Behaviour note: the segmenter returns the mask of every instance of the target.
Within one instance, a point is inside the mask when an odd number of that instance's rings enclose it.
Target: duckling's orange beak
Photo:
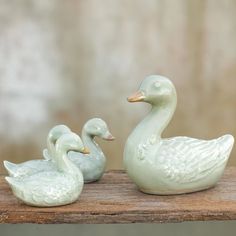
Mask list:
[[[111,134],[107,135],[109,136],[103,137],[104,140],[111,141],[115,140],[115,137]]]
[[[81,153],[85,154],[89,154],[90,152],[90,150],[86,147],[85,146]]]
[[[143,101],[145,97],[143,92],[142,91],[138,91],[136,92],[127,98],[128,102],[138,102]]]

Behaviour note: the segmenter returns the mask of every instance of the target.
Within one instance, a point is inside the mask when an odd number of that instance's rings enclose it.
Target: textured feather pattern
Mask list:
[[[179,183],[185,183],[198,181],[202,179],[210,174],[218,168],[224,166],[226,164],[234,142],[234,138],[230,135],[225,135],[217,139],[211,140],[202,140],[186,137],[178,137],[167,139],[162,140],[157,153],[158,158],[156,158],[157,164],[164,172],[167,178],[172,181]]]
[[[52,206],[59,205],[68,204],[76,200],[80,194],[82,190],[83,186],[83,177],[79,180],[74,176],[64,173],[56,171],[51,171],[49,172],[43,172],[35,174],[31,176],[25,177],[19,179],[10,177],[6,177],[7,182],[10,184],[13,190],[18,197],[25,202],[31,205],[40,206]]]

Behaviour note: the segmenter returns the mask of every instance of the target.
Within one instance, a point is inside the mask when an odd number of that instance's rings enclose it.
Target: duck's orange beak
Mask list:
[[[136,92],[127,98],[128,102],[138,102],[143,101],[145,97],[143,92],[139,91]]]
[[[82,151],[83,154],[89,154],[90,152],[90,151],[86,146]]]
[[[103,137],[104,140],[111,141],[115,140],[115,137],[111,134],[107,135],[109,136]]]

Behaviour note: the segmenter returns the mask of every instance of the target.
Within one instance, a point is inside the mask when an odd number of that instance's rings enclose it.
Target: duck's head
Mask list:
[[[57,140],[56,145],[56,150],[60,150],[64,152],[74,151],[79,152],[85,154],[89,154],[90,152],[88,148],[86,147],[84,147],[84,145],[80,137],[76,134],[72,132],[64,134]]]
[[[55,126],[49,131],[48,138],[54,145],[58,139],[64,134],[70,133],[71,132],[70,128],[64,125],[57,125]]]
[[[145,102],[149,103],[153,105],[157,105],[167,103],[173,101],[171,100],[176,100],[176,91],[174,86],[172,82],[167,78],[163,76],[157,75],[152,75],[147,77],[142,81],[142,82],[137,92],[130,96],[127,100],[130,102]]]
[[[84,128],[85,132],[91,136],[97,136],[105,140],[111,141],[115,139],[111,133],[110,132],[106,123],[102,119],[98,118],[94,118],[89,120],[88,120],[84,126]]]

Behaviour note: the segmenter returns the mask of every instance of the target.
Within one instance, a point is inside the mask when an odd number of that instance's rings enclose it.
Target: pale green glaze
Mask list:
[[[67,154],[70,151],[76,151],[80,152],[84,150],[84,147],[81,140],[78,135],[72,133],[64,134],[60,137],[56,143],[54,153],[55,151],[55,164],[56,168],[52,170],[43,171],[38,173],[33,174],[29,176],[21,177],[6,177],[6,180],[9,184],[15,196],[27,204],[30,205],[42,207],[48,207],[69,204],[77,200],[82,190],[84,182],[82,172],[68,159]]]
[[[125,146],[124,155],[124,163],[127,173],[139,188],[143,192],[154,194],[177,194],[197,191],[209,188],[215,185],[222,175],[234,143],[234,138],[230,135],[225,135],[217,139],[209,140],[202,140],[185,137],[177,137],[166,139],[161,137],[163,131],[167,126],[173,115],[176,107],[177,101],[176,91],[174,86],[170,80],[162,76],[154,75],[146,78],[141,85],[138,93],[128,99],[130,102],[141,101],[149,103],[152,107],[150,112],[145,118],[133,131],[128,138]]]
[[[4,161],[4,166],[6,169],[9,175],[13,177],[20,177],[27,176],[43,171],[50,170],[55,167],[54,166],[55,149],[55,144],[58,138],[62,136],[63,134],[70,133],[71,131],[67,126],[63,125],[57,125],[52,128],[49,132],[47,139],[47,149],[44,150],[43,155],[45,159],[33,160],[28,161],[18,164],[12,163],[8,161]]]
[[[102,150],[99,146],[94,139],[95,137],[99,137],[105,140],[111,141],[115,139],[110,132],[108,128],[106,122],[98,118],[94,118],[87,121],[83,128],[82,133],[82,140],[85,146],[89,148],[90,152],[87,156],[81,153],[75,152],[70,152],[69,155],[71,161],[79,167],[83,174],[85,183],[93,182],[99,180],[102,176],[105,170],[106,164],[106,158]]]
[[[94,138],[97,137],[110,141],[114,139],[109,130],[106,123],[101,119],[97,118],[93,118],[86,122],[83,128],[82,133],[82,138],[84,145],[90,149],[90,155],[84,153],[76,152],[70,152],[69,155],[70,160],[79,167],[83,174],[85,183],[93,182],[99,180],[102,176],[105,170],[106,162],[106,158],[104,154],[101,149],[95,141]],[[44,148],[43,155],[45,159],[39,160],[32,160],[18,164],[15,164],[4,160],[4,165],[8,172],[10,176],[17,177],[29,176],[33,174],[38,173],[42,171],[46,171],[55,170],[55,143],[58,138],[64,134],[72,132],[67,126],[63,125],[57,125],[51,129],[48,135],[47,142],[47,149]]]
[[[56,125],[50,130],[47,139],[47,149],[44,149],[43,154],[45,159],[51,159],[51,157],[55,156],[55,144],[58,139],[59,138],[64,134],[69,133],[71,132],[70,128],[64,125]]]

